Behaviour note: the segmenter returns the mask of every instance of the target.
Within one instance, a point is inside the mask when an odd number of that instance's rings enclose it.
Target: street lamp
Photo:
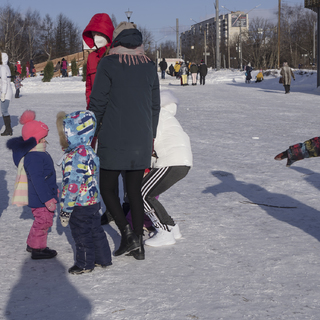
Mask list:
[[[206,29],[204,29],[204,49],[205,63],[207,66],[207,51],[206,36],[207,38],[206,33]],[[198,24],[200,24],[191,18],[189,19],[197,23]]]
[[[130,11],[128,7],[128,11],[125,12],[126,16],[127,16],[128,22],[130,22],[130,18],[133,12],[134,11]]]
[[[220,70],[220,47],[219,38],[220,34],[219,17],[219,2],[220,1],[216,0],[215,4],[216,16],[216,24],[215,22],[216,30],[216,69],[217,71]]]

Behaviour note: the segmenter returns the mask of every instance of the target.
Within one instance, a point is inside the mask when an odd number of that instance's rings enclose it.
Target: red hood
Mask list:
[[[91,19],[89,23],[83,32],[82,36],[85,43],[91,48],[95,47],[94,46],[94,41],[91,32],[94,31],[99,32],[105,35],[109,38],[109,42],[107,46],[110,46],[112,41],[114,28],[113,24],[108,14],[104,13],[99,13],[94,15]]]

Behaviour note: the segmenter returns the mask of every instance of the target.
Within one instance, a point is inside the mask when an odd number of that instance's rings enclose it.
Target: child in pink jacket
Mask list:
[[[22,136],[10,139],[7,143],[7,147],[12,150],[14,163],[18,167],[18,171],[12,203],[21,206],[28,205],[31,209],[35,219],[31,228],[27,241],[27,251],[31,253],[31,259],[49,259],[57,256],[57,251],[47,248],[47,241],[48,229],[52,226],[54,213],[58,199],[58,188],[56,182],[56,175],[52,158],[46,151],[46,142],[45,138],[48,134],[48,126],[42,122],[35,120],[35,112],[27,109],[20,118],[20,123],[24,125],[22,129]]]

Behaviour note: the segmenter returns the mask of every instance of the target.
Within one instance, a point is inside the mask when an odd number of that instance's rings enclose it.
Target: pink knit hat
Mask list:
[[[22,136],[24,141],[28,140],[29,138],[34,137],[36,140],[38,144],[40,140],[48,135],[49,130],[47,125],[40,121],[36,121],[35,118],[36,116],[34,111],[30,110],[26,110],[21,116],[19,122],[23,125],[22,132]]]

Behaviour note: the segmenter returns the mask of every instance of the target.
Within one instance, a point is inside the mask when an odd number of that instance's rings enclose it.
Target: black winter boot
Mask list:
[[[110,223],[110,222],[114,221],[114,219],[110,213],[110,212],[107,211],[107,210],[102,214],[101,219],[101,225],[105,225]]]
[[[129,224],[128,223],[124,229],[125,230],[120,230],[121,234],[121,241],[120,246],[117,251],[114,252],[114,255],[117,256],[124,254],[125,252],[129,252],[139,247],[139,240],[137,236],[132,230]]]
[[[143,242],[143,236],[141,235],[138,236],[139,242],[139,248],[135,250],[132,250],[129,254],[128,252],[127,256],[133,256],[135,259],[140,260],[144,260],[145,258],[145,252]]]
[[[47,247],[43,249],[32,249],[31,259],[50,259],[56,256],[57,254],[58,253],[54,250],[50,249]]]
[[[5,130],[2,134],[1,132],[1,136],[8,136],[8,135],[12,136],[13,132],[12,133],[11,122],[10,115],[8,116],[3,116],[3,118],[5,126]]]

